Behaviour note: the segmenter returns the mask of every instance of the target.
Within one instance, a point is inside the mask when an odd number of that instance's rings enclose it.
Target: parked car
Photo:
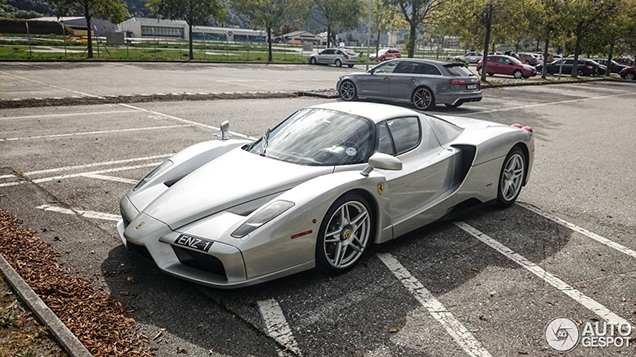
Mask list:
[[[369,55],[369,60],[372,61],[379,61],[383,62],[389,60],[397,58],[401,58],[401,52],[397,49],[383,49],[378,51],[377,55],[376,57],[376,53],[373,53]]]
[[[518,55],[518,58],[521,58],[525,59],[525,63],[530,65],[535,66],[538,64],[538,60],[537,56],[534,55],[529,53],[520,53],[516,55]]]
[[[521,63],[520,61],[513,57],[504,55],[494,55],[492,56],[488,56],[488,63],[486,67],[486,71],[489,76],[496,74],[512,75],[513,77],[518,79],[523,78],[528,78],[537,74],[537,70],[533,66]],[[482,61],[477,64],[477,70],[480,75],[483,66]]]
[[[624,68],[626,68],[630,66],[622,65],[620,64],[613,60],[612,60],[610,64],[610,69],[611,73],[620,73],[620,71]],[[608,63],[608,59],[594,59],[594,61],[607,67]],[[606,73],[602,73],[600,74],[604,74]]]
[[[257,140],[215,140],[198,143],[176,154],[155,169],[120,199],[121,220],[116,224],[120,239],[129,250],[155,262],[158,270],[181,279],[218,288],[230,289],[256,284],[315,268],[332,275],[350,271],[374,244],[384,243],[479,202],[492,202],[503,209],[515,202],[531,174],[535,149],[532,129],[460,117],[432,117],[401,107],[378,104],[338,102],[300,109]],[[229,127],[222,129],[222,137],[227,138]],[[119,249],[116,254],[128,254]]]
[[[505,54],[507,55],[517,59],[518,60],[523,64],[525,64],[527,63],[527,59],[519,54],[517,53],[512,52]]]
[[[417,109],[424,110],[434,108],[436,104],[444,104],[450,107],[457,107],[466,102],[479,101],[483,98],[479,79],[469,70],[460,63],[448,63],[430,60],[416,59],[395,59],[376,66],[365,73],[353,73],[340,77],[336,87],[342,101],[351,101],[361,97],[385,101],[412,103]]]
[[[328,48],[316,54],[313,54],[308,57],[309,63],[314,64],[333,64],[340,68],[344,63],[350,67],[352,67],[358,63],[358,56],[353,50],[347,49],[332,48]]]
[[[631,59],[627,58],[617,58],[619,59],[615,59],[617,63],[622,64],[620,65],[635,66],[635,61]]]
[[[619,75],[624,79],[632,81],[636,79],[636,67],[630,67],[628,66],[619,72]]]
[[[549,63],[554,61],[555,60],[553,55],[552,53],[548,53],[547,56],[547,60],[545,60]],[[534,53],[539,56],[540,60],[539,58],[540,63],[542,63],[544,59],[544,53]]]
[[[453,58],[455,62],[459,62],[463,60],[467,61],[470,63],[476,63],[480,60],[482,59],[483,55],[482,53],[473,52],[469,52],[463,55],[456,56]]]
[[[602,74],[606,72],[606,66],[600,64],[592,60],[583,58],[578,58],[577,71],[578,76],[592,76]],[[559,73],[559,68],[562,67],[561,73],[566,74],[572,74],[572,71],[574,60],[570,58],[566,58],[561,60],[555,61],[546,65],[547,73],[554,74]],[[537,71],[541,72],[543,66],[541,64],[537,66]]]

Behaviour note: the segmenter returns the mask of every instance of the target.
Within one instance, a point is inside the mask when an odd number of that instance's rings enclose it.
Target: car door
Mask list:
[[[514,66],[513,66],[511,61],[507,58],[502,56],[499,56],[497,60],[497,72],[493,72],[496,73],[500,74],[511,75],[513,72]]]
[[[318,63],[325,64],[329,64],[333,62],[335,55],[335,50],[333,49],[326,49],[319,53],[318,59]]]
[[[438,218],[445,213],[428,210],[434,202],[450,192],[455,158],[458,152],[454,149],[447,150],[441,147],[427,122],[417,116],[390,119],[377,124],[378,152],[386,153],[397,157],[402,163],[402,170],[395,171],[379,170],[387,179],[385,190],[389,196],[390,204],[390,213],[393,226],[393,235],[398,236]]]
[[[487,59],[487,63],[486,72],[489,73],[497,73],[499,66],[497,60],[498,56],[488,56]]]
[[[397,61],[389,61],[381,64],[375,67],[368,72],[361,76],[359,78],[357,82],[358,96],[367,97],[387,98],[389,87],[389,76],[392,74],[396,67],[401,62]]]
[[[425,63],[417,62],[403,61],[395,70],[389,79],[389,97],[398,100],[410,101],[412,94],[416,87],[423,84],[428,86],[434,93],[436,90],[436,82],[442,74],[435,66]]]

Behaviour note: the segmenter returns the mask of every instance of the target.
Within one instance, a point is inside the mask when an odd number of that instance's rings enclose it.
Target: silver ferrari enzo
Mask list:
[[[326,273],[342,273],[352,268],[372,243],[383,243],[430,223],[471,204],[493,202],[502,208],[511,205],[527,182],[533,162],[534,144],[532,128],[456,117],[426,115],[404,108],[380,104],[340,102],[320,105],[299,110],[255,141],[229,140],[227,122],[222,125],[223,139],[199,143],[181,151],[153,170],[120,200],[122,219],[117,226],[122,241],[130,249],[153,261],[164,272],[194,282],[220,288],[234,288],[262,282],[316,267]]]

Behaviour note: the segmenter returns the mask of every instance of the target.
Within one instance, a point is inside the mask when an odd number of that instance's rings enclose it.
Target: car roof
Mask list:
[[[336,102],[332,103],[321,104],[309,108],[315,108],[339,111],[367,118],[377,123],[390,118],[409,116],[419,116],[420,114],[413,110],[397,106],[376,103],[356,102]]]

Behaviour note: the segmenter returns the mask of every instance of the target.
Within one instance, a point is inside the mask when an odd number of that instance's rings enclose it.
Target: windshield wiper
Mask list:
[[[268,129],[263,136],[261,140],[261,152],[260,154],[261,156],[265,156],[268,144],[269,138],[270,132],[271,134],[271,129]]]

